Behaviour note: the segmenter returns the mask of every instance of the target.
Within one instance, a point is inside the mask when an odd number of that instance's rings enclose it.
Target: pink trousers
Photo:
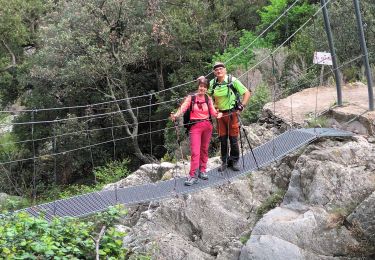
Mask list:
[[[202,122],[197,123],[192,126],[189,133],[190,137],[191,162],[190,171],[190,176],[193,177],[198,169],[202,172],[206,172],[208,157],[208,150],[212,132],[213,127],[210,121],[207,120]]]

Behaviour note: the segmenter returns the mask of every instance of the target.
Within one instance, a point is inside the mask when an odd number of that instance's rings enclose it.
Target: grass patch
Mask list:
[[[307,123],[307,124],[309,128],[320,128],[327,127],[328,125],[328,118],[324,116],[320,116],[322,117],[311,118]]]
[[[14,142],[14,140],[13,136],[11,132],[6,132],[0,135],[0,151],[6,154],[10,154],[14,152],[16,149]]]
[[[259,219],[266,213],[277,206],[281,203],[286,192],[286,190],[284,190],[278,189],[278,190],[266,199],[262,204],[256,211],[257,216]]]
[[[246,244],[250,237],[250,233],[249,235],[245,235],[241,237],[240,236],[240,241],[244,246]]]

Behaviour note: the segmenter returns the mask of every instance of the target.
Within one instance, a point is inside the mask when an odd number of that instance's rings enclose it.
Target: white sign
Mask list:
[[[331,53],[323,52],[314,52],[314,56],[313,61],[314,64],[331,65],[332,65],[332,60]]]

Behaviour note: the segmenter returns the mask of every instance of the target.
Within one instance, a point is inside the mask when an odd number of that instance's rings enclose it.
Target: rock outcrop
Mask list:
[[[375,233],[374,213],[375,203],[375,146],[362,136],[349,139],[323,139],[307,146],[263,169],[215,188],[210,188],[188,195],[152,203],[131,208],[127,218],[123,220],[123,225],[127,226],[128,235],[124,239],[124,245],[134,254],[140,253],[148,255],[153,259],[346,259],[371,259],[375,253],[374,241]],[[126,179],[107,187],[135,185],[183,175],[183,168],[189,165],[165,163],[158,165],[145,165]],[[267,130],[257,126],[252,133],[258,131],[259,135],[249,134],[253,143],[260,143],[271,138],[275,129]],[[220,161],[217,157],[209,159],[209,167],[216,167]]]
[[[255,226],[248,242],[242,250],[240,259],[287,259],[313,259],[370,259],[374,256],[375,248],[373,243],[375,223],[374,219],[375,161],[375,147],[361,137],[357,137],[353,140],[345,142],[327,139],[308,146],[298,159],[292,172],[289,186],[281,206],[274,209],[267,213]]]

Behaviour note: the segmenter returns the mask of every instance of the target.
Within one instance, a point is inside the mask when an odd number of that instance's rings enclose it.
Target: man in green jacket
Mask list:
[[[239,133],[239,124],[238,115],[244,108],[250,99],[251,93],[238,79],[227,74],[225,64],[221,62],[216,62],[213,67],[215,78],[210,81],[210,86],[208,92],[213,98],[215,106],[224,115],[218,120],[218,133],[221,145],[221,157],[222,163],[218,171],[224,171],[227,167],[231,167],[235,171],[239,171],[239,154],[240,156],[238,139]],[[228,138],[229,136],[230,148],[228,150]],[[237,99],[236,95],[240,96]]]

